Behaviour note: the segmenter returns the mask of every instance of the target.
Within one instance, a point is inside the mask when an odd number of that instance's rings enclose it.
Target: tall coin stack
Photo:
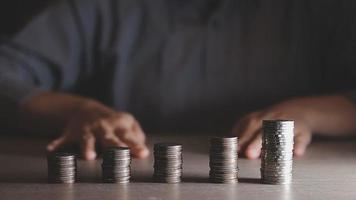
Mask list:
[[[56,152],[51,154],[47,156],[48,172],[48,181],[51,183],[74,183],[76,180],[76,174],[77,170],[76,157],[75,155],[71,153]]]
[[[130,172],[131,160],[130,149],[126,147],[114,147],[112,148],[106,149],[103,154],[102,173],[102,177],[104,182],[111,183],[128,183],[130,180]]]
[[[209,161],[210,170],[209,175],[211,182],[218,183],[234,183],[238,182],[238,137],[227,137],[223,138],[211,138],[210,155],[210,163]]]
[[[154,145],[154,172],[153,176],[154,180],[158,182],[169,183],[177,183],[181,182],[182,170],[182,146],[181,144],[169,143],[159,143]]]
[[[293,148],[294,140],[293,142],[294,132],[294,121],[290,120],[263,120],[263,132],[261,158],[261,178],[263,183],[272,184],[287,184],[291,183],[292,179],[293,152]]]

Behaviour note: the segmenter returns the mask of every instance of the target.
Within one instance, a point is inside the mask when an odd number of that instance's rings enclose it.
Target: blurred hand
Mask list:
[[[95,159],[97,155],[95,147],[97,142],[102,148],[117,146],[130,147],[132,154],[136,157],[141,158],[148,157],[149,151],[145,144],[145,135],[136,119],[131,114],[115,111],[95,101],[91,101],[84,104],[69,118],[63,133],[61,137],[53,141],[47,146],[47,150],[51,152],[65,145],[75,143],[79,143],[81,148],[81,152],[84,159],[91,160]]]
[[[354,120],[356,119],[356,105],[343,96],[334,95],[336,96],[330,96],[303,98],[294,99],[277,104],[266,109],[253,112],[245,116],[238,121],[232,131],[232,134],[239,136],[239,151],[245,154],[247,158],[254,159],[258,158],[261,152],[262,138],[262,120],[269,119],[290,119],[295,120],[294,155],[299,156],[304,154],[308,145],[310,144],[313,132],[331,135],[349,133],[356,131]]]
[[[306,148],[311,141],[311,130],[307,123],[303,117],[303,115],[307,115],[306,111],[302,109],[297,109],[300,107],[297,103],[293,103],[286,102],[276,105],[264,110],[254,112],[249,114],[238,121],[232,132],[235,135],[239,135],[239,152],[243,151],[247,158],[254,159],[258,158],[260,156],[262,144],[262,121],[265,119],[291,119],[295,120],[295,144],[294,151],[295,155],[299,156],[304,154]]]

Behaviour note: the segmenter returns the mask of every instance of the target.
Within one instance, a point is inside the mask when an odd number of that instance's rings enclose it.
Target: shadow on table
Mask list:
[[[211,183],[208,177],[196,177],[190,176],[192,177],[185,177],[183,178],[183,182],[192,183]],[[256,184],[260,184],[261,183],[260,179],[256,178],[239,178],[238,181],[240,183]]]
[[[183,177],[183,182],[192,183],[209,183],[209,179],[208,177],[194,176],[186,176],[188,177]]]
[[[131,182],[138,183],[155,183],[155,181],[154,181],[152,176],[137,176],[133,175],[131,178]]]
[[[182,182],[189,183],[209,183],[209,179],[206,177],[197,177],[185,176],[182,178]],[[152,176],[136,176],[138,177],[133,176],[131,179],[131,182],[138,183],[159,183],[155,181]]]
[[[239,182],[241,183],[254,184],[261,184],[261,179],[259,178],[239,178]]]
[[[14,177],[13,174],[9,174],[6,176],[0,176],[0,184],[18,184],[22,183],[31,184],[48,184],[47,177],[34,177],[32,174],[32,176],[29,174],[16,174]]]
[[[195,176],[184,176],[182,179],[182,183],[211,183],[209,179],[209,177]],[[132,177],[132,180],[130,181],[137,183],[155,183],[154,178],[153,180],[152,176],[143,176],[145,177],[139,176],[141,177]],[[261,184],[261,180],[258,178],[249,178],[241,177],[243,178],[239,178],[238,182],[240,183],[249,184]]]

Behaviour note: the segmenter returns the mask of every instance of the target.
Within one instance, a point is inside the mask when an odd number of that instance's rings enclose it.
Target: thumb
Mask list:
[[[297,133],[295,137],[294,151],[294,155],[296,156],[300,156],[304,155],[307,147],[310,144],[312,137],[310,132],[299,132],[301,133]]]

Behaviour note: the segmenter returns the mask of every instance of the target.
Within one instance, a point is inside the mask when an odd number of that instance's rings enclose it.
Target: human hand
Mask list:
[[[297,100],[293,100],[280,103],[263,110],[256,111],[248,114],[239,120],[238,121],[232,131],[232,134],[239,136],[239,152],[244,153],[247,158],[251,159],[255,159],[259,157],[261,152],[262,142],[262,121],[266,119],[272,120],[277,119],[291,119],[295,121],[294,152],[295,155],[300,156],[304,154],[307,147],[311,141],[312,136],[312,132],[309,119],[307,116],[310,114],[310,110],[304,106],[304,103]]]
[[[81,105],[79,109],[68,119],[64,130],[62,136],[61,136],[53,141],[47,146],[47,150],[51,152],[67,144],[79,143],[82,155],[84,159],[91,160],[95,159],[97,155],[95,147],[97,142],[103,148],[115,146],[121,146],[130,147],[132,154],[136,157],[141,158],[148,157],[149,151],[145,144],[145,135],[136,119],[131,114],[122,112],[118,112],[95,101],[89,101]]]
[[[312,138],[312,133],[317,133],[327,135],[344,135],[356,132],[356,125],[354,121],[356,118],[356,108],[355,104],[343,95],[329,95],[331,96],[308,97],[292,99],[275,105],[265,109],[250,113],[238,121],[232,131],[232,134],[239,136],[239,151],[245,153],[246,157],[251,159],[255,159],[259,157],[261,152],[262,138],[262,120],[285,119],[290,119],[295,121],[294,151],[295,156],[300,156],[304,154],[307,147],[310,143]]]

